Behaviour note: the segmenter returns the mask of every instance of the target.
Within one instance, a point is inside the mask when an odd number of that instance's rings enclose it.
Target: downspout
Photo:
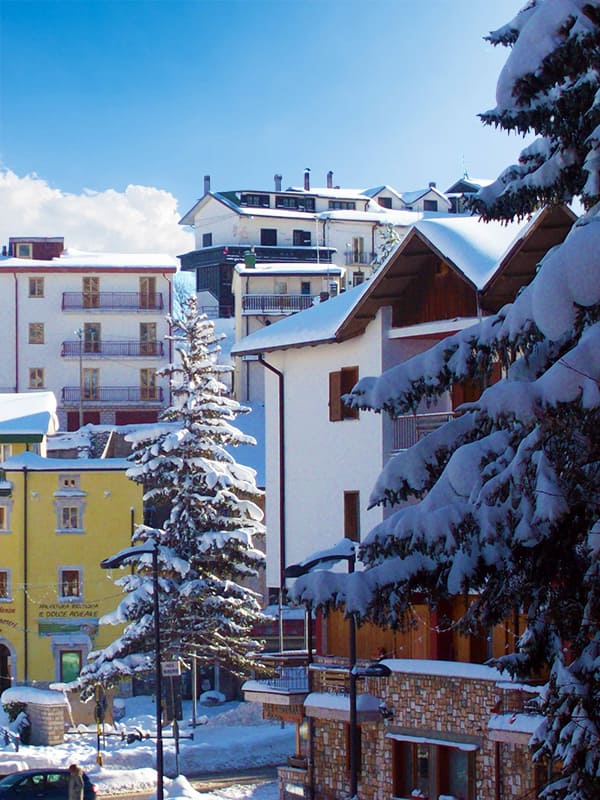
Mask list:
[[[169,311],[169,315],[172,314],[173,309],[172,282],[167,276],[164,272],[163,276],[168,285]],[[173,342],[171,337],[169,335],[168,342],[168,347],[169,363],[173,364]],[[169,401],[168,405],[172,406],[172,390],[171,383],[169,380],[169,386],[168,393]],[[169,334],[171,334],[173,330],[169,329]]]
[[[280,650],[283,650],[283,633],[281,609],[285,584],[286,545],[285,536],[285,465],[284,461],[285,441],[284,396],[284,374],[272,365],[265,361],[263,353],[258,355],[258,361],[267,369],[274,373],[278,379],[279,423],[279,538],[279,604],[280,608],[279,625]]]
[[[17,273],[13,271],[14,283],[15,305],[15,338],[14,336],[15,344],[15,392],[19,392],[19,316],[18,293],[18,284]]]
[[[28,621],[28,471],[26,465],[23,468],[23,529],[24,533],[23,544],[23,601],[24,647],[23,651],[24,659],[24,684],[28,686],[29,678]]]

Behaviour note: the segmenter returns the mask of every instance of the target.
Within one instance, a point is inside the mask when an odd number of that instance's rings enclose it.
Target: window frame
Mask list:
[[[268,246],[273,247],[277,246],[277,235],[278,233],[277,228],[260,228],[260,246]]]
[[[79,603],[83,602],[83,571],[81,567],[75,566],[60,566],[58,569],[58,599],[60,603]],[[67,576],[69,574],[76,575],[76,587],[78,590],[78,594],[65,594],[64,589],[69,580]]]
[[[30,322],[28,325],[28,344],[35,345],[45,344],[45,326],[44,322]]]
[[[12,586],[12,572],[11,568],[5,567],[0,568],[0,603],[9,603],[13,601]],[[4,575],[6,579],[5,586],[6,584],[6,593],[4,596],[1,594],[2,588],[2,575]]]
[[[11,518],[12,502],[8,502],[0,502],[0,535],[3,535],[11,533]]]
[[[33,242],[15,242],[15,257],[19,258],[28,259],[33,259]],[[26,248],[25,252],[22,252],[22,248]]]
[[[204,248],[213,246],[213,239],[212,232],[207,232],[202,234],[202,247]]]
[[[29,381],[28,388],[33,390],[45,388],[45,368],[41,367],[29,367]]]
[[[157,372],[156,368],[141,368],[139,372],[139,379],[140,401],[154,401],[158,399],[158,395]]]
[[[39,276],[35,277],[29,277],[28,282],[28,294],[29,298],[44,298],[45,289],[44,278]]]
[[[360,524],[360,490],[344,490],[343,494],[344,528],[344,537],[355,542],[360,542],[361,527]]]
[[[359,408],[351,407],[345,405],[342,400],[342,396],[350,392],[353,387],[359,380],[359,370],[358,366],[342,367],[339,371],[329,373],[329,420],[333,422],[359,419]]]

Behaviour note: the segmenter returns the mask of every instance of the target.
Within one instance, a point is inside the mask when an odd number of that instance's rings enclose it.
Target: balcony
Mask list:
[[[299,294],[270,294],[266,295],[258,294],[247,294],[242,297],[242,315],[265,314],[278,314],[287,315],[296,313],[312,306],[313,299],[311,295]]]
[[[281,262],[289,263],[302,262],[331,264],[336,249],[321,246],[317,247],[295,246],[266,246],[246,244],[245,245],[232,244],[204,248],[187,253],[180,257],[182,271],[224,264],[236,264],[245,261],[244,257],[252,249],[258,263]]]
[[[301,707],[309,691],[307,656],[303,653],[288,653],[270,657],[266,654],[263,660],[273,668],[273,674],[269,677],[246,681],[242,687],[245,700],[259,702],[266,705],[283,707],[290,710]]]
[[[130,404],[134,403],[155,405],[163,403],[163,387],[118,386],[114,387],[108,386],[103,386],[84,391],[82,400],[88,408],[92,404],[105,405]],[[62,387],[61,398],[63,406],[75,406],[79,404],[81,391],[79,386],[74,387]]]
[[[83,342],[76,340],[74,341],[63,341],[61,348],[61,356],[67,358],[75,358],[81,355],[85,358],[113,357],[132,358],[156,358],[164,356],[164,342],[135,340],[121,341],[97,341]]]
[[[431,413],[403,416],[398,417],[392,420],[392,452],[396,452],[410,448],[428,434],[437,429],[450,420],[456,415],[452,412],[437,412]]]
[[[354,251],[345,251],[345,263],[347,266],[354,265],[368,265],[372,264],[377,254],[372,252]]]
[[[114,292],[84,293],[80,292],[64,292],[62,298],[62,311],[129,311],[135,310],[140,311],[161,311],[163,307],[163,298],[162,293]]]

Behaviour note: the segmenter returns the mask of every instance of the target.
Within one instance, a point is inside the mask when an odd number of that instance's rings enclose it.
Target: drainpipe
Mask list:
[[[24,647],[23,651],[24,659],[24,684],[28,686],[29,678],[28,624],[28,471],[26,465],[23,469],[23,530],[23,572],[24,576],[23,585],[23,597]]]
[[[15,391],[19,393],[19,316],[18,293],[18,284],[17,273],[13,271],[14,283],[15,307],[15,338],[14,336],[15,344]]]
[[[282,614],[281,610],[285,583],[286,545],[285,538],[285,469],[284,456],[285,444],[284,440],[285,432],[284,405],[284,374],[272,365],[265,361],[263,354],[259,354],[258,361],[267,369],[274,373],[278,379],[279,427],[279,524],[280,528],[279,537],[280,554],[279,559],[279,625],[280,651],[283,651],[283,633]]]
[[[167,282],[168,286],[168,293],[169,311],[171,315],[173,306],[172,305],[173,300],[172,293],[172,282],[164,272],[163,276]],[[168,341],[168,345],[169,363],[173,363],[173,340],[169,337]],[[169,381],[169,390],[168,388],[169,396],[169,406],[173,405],[172,404],[172,389]],[[171,328],[168,333],[171,334],[172,330]],[[206,182],[206,175],[205,180]]]

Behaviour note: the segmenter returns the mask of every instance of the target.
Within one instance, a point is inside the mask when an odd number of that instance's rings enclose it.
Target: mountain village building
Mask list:
[[[482,223],[475,217],[449,216],[418,221],[370,281],[245,338],[233,347],[234,354],[261,359],[265,370],[267,505],[268,521],[267,580],[272,596],[284,597],[289,565],[300,565],[313,553],[336,547],[342,538],[356,542],[390,512],[378,506],[368,511],[369,497],[381,491],[376,481],[393,453],[411,446],[455,414],[461,403],[477,397],[483,386],[457,386],[434,405],[398,419],[345,407],[342,398],[362,376],[379,374],[510,302],[521,286],[530,280],[542,255],[565,237],[575,217],[565,208],[546,209],[524,224]],[[349,796],[352,776],[358,783],[361,798],[436,798],[440,796],[473,800],[507,800],[531,791],[548,777],[531,765],[527,743],[536,721],[530,712],[536,688],[514,684],[483,663],[490,657],[512,650],[524,624],[518,615],[493,631],[460,637],[451,624],[465,598],[458,598],[433,612],[415,598],[415,628],[403,633],[364,624],[354,633],[339,611],[316,617],[314,641],[308,624],[308,665],[301,655],[273,655],[277,679],[245,683],[245,698],[262,702],[265,716],[297,722],[297,751],[279,772],[281,800],[298,797],[330,800]],[[359,669],[354,685],[357,712],[353,722],[351,662]],[[349,756],[352,733],[359,741],[354,767]],[[383,664],[380,674],[367,670],[374,658]],[[349,569],[349,558],[340,558],[342,570]]]
[[[166,317],[172,307],[172,281],[178,264],[167,255],[91,253],[64,250],[63,238],[16,238],[10,238],[8,254],[0,257],[0,310],[7,339],[11,344],[0,366],[0,392],[53,391],[58,400],[57,412],[61,429],[74,430],[86,423],[121,424],[156,421],[159,412],[168,402],[164,384],[155,372],[170,361],[169,347],[164,340],[167,329]]]
[[[56,400],[50,392],[32,392],[23,394],[0,395],[0,535],[2,542],[0,561],[0,691],[19,683],[47,686],[52,681],[65,682],[76,678],[91,649],[106,646],[113,639],[111,628],[99,629],[98,618],[114,609],[120,590],[107,580],[105,571],[100,568],[101,560],[129,544],[133,524],[142,522],[142,488],[126,477],[127,460],[118,458],[47,458],[47,436],[57,432]]]

